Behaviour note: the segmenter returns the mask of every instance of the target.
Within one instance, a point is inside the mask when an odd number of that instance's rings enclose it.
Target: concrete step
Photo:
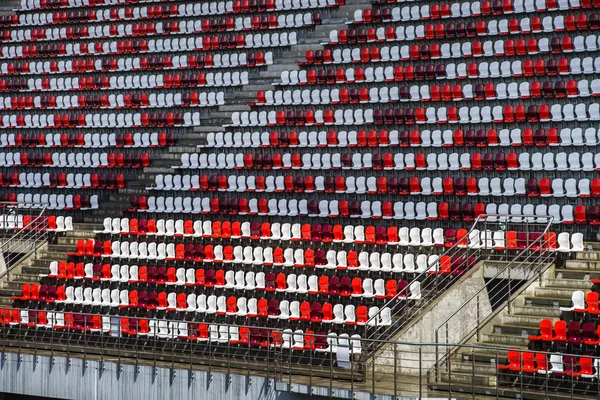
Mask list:
[[[7,296],[8,297],[0,297],[0,306],[4,307],[8,307],[12,306],[13,302],[12,298]]]
[[[526,326],[535,327],[539,327],[539,322],[547,317],[541,315],[518,315],[510,314],[502,317],[503,324],[511,325]],[[553,320],[557,320],[560,318],[552,318]]]
[[[583,280],[577,279],[556,278],[552,279],[547,279],[543,282],[545,287],[549,287],[562,288],[576,290],[590,290],[592,286],[591,282]]]
[[[550,297],[560,299],[571,299],[572,294],[575,290],[571,288],[551,287],[539,287],[535,289],[535,295],[543,297]]]
[[[485,376],[488,375],[496,375],[496,367],[490,363],[482,363],[474,361],[460,360],[462,361],[454,361],[451,363],[452,369],[452,373],[470,374],[481,375]]]
[[[39,274],[14,274],[10,276],[12,281],[20,282],[35,283],[39,283],[40,278]]]
[[[560,311],[559,308],[554,308],[542,306],[536,306],[522,305],[524,306],[513,305],[512,310],[513,316],[519,316],[526,317],[526,316],[547,318],[558,319],[560,315]]]
[[[221,126],[208,124],[204,124],[202,125],[193,127],[193,132],[199,133],[202,132],[214,132],[223,131],[223,129]]]
[[[565,263],[565,267],[568,269],[591,270],[589,271],[600,271],[600,262],[586,260],[576,259],[574,260],[567,260]]]
[[[552,297],[530,296],[526,296],[524,300],[525,300],[525,305],[529,305],[547,307],[552,308],[567,307],[571,305],[571,298],[558,298]]]
[[[600,262],[600,251],[594,250],[594,251],[577,252],[575,255],[576,260],[598,261]]]
[[[462,361],[470,363],[474,360],[476,363],[487,364],[493,366],[506,364],[507,360],[507,353],[503,350],[499,350],[480,348],[463,349],[456,353],[455,360]]]
[[[452,371],[451,373],[445,372],[440,372],[440,378],[442,382],[451,382],[454,384],[466,384],[470,385],[473,384],[483,386],[495,386],[496,382],[496,375],[473,375],[472,373],[462,372],[458,372]]]
[[[584,247],[587,249],[591,249],[591,251],[600,251],[600,242],[584,242]]]
[[[539,324],[516,325],[504,323],[501,325],[494,325],[494,334],[501,334],[527,337],[529,335],[535,335],[539,328]]]
[[[495,346],[509,346],[511,347],[518,346],[526,348],[529,342],[528,336],[515,335],[511,335],[504,333],[491,333],[489,334],[482,334],[482,343],[486,343]]]
[[[18,289],[6,288],[0,288],[0,299],[1,297],[5,297],[9,298],[12,296],[19,296],[21,295],[21,291],[20,286]]]
[[[66,256],[65,252],[44,251],[43,251],[42,251],[38,253],[38,257],[48,259],[55,259],[57,260],[65,258]]]
[[[596,271],[585,269],[561,269],[559,273],[557,270],[557,278],[571,279],[584,281],[588,281],[592,279],[600,279],[600,270]]]
[[[47,252],[54,253],[60,253],[64,255],[66,252],[73,251],[77,248],[73,245],[77,243],[77,239],[69,238],[60,238],[57,244],[53,244],[48,246]],[[38,258],[44,258],[43,256]]]
[[[49,269],[48,270],[48,265],[43,266],[31,265],[29,266],[23,266],[21,272],[23,274],[31,276],[38,276],[39,274],[43,274],[48,273]]]

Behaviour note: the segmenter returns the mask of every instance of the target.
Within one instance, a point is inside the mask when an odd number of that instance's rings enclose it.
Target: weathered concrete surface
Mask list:
[[[526,281],[530,279],[535,273],[538,264],[524,263],[515,263],[508,268],[507,268],[507,262],[493,261],[487,260],[489,261],[485,261],[484,270],[484,277],[490,279],[492,278],[497,279],[525,280]]]
[[[420,314],[410,325],[406,327],[393,339],[398,342],[411,343],[435,343],[435,328],[471,298],[479,289],[485,285],[484,274],[484,262],[480,262],[457,282],[434,301],[423,309]],[[422,371],[427,371],[434,365],[436,356],[434,346],[423,347],[420,356],[416,345],[386,345],[375,358],[375,372],[383,373],[393,366],[395,353],[397,373],[418,375]],[[482,293],[479,304],[481,315],[488,315],[491,311],[491,305],[487,293]],[[468,333],[459,331],[462,327],[466,330],[473,329],[469,326],[458,326],[456,336]],[[469,303],[473,310],[465,310],[475,316],[477,312],[475,308],[476,302]]]
[[[18,353],[6,352],[0,359],[0,392],[64,399],[83,400],[205,400],[306,400],[318,398],[331,398],[353,400],[396,400],[400,398],[389,394],[373,394],[363,388],[356,386],[354,391],[350,391],[350,383],[346,381],[334,381],[330,387],[328,378],[315,379],[312,386],[307,384],[308,376],[293,376],[291,386],[287,375],[266,378],[265,376],[246,375],[240,372],[228,374],[222,370],[215,370],[211,375],[205,370],[195,370],[192,379],[188,369],[174,369],[174,375],[169,367],[163,365],[156,368],[156,373],[152,366],[140,365],[138,373],[134,364],[119,364],[115,361],[105,361],[102,372],[100,360],[87,360],[73,357],[68,358],[55,352],[54,363],[49,355],[38,355],[37,360],[33,354],[22,354],[20,362]],[[417,396],[402,396],[407,400],[417,399]]]

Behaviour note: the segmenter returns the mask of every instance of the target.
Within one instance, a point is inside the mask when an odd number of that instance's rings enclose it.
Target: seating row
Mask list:
[[[272,83],[272,85],[304,85],[308,84],[331,85],[344,83],[381,82],[393,82],[421,80],[448,80],[474,78],[514,78],[538,76],[547,76],[593,74],[600,72],[600,57],[586,57],[582,60],[578,57],[571,58],[549,59],[528,59],[505,61],[458,63],[432,64],[421,64],[401,63],[404,65],[388,66],[327,69],[317,68],[290,71],[286,70],[282,71],[280,81]]]
[[[108,38],[143,37],[155,35],[197,34],[223,32],[235,32],[251,30],[256,31],[270,29],[298,28],[309,27],[320,22],[320,13],[301,13],[297,14],[285,14],[262,16],[229,18],[217,20],[205,19],[183,20],[168,22],[120,24],[85,25],[81,26],[56,28],[10,29],[4,29],[0,41],[5,43],[16,42],[20,43],[28,41],[55,41],[94,38]]]
[[[163,132],[146,132],[144,133],[82,133],[76,134],[56,133],[38,134],[6,133],[0,134],[0,146],[3,148],[17,148],[21,147],[32,148],[90,148],[94,149],[101,148],[147,148],[175,146],[175,134]]]
[[[133,302],[130,303],[130,290],[90,288],[68,286],[64,291],[64,300],[57,290],[54,294],[50,291],[33,296],[16,296],[12,299],[30,302],[60,303],[70,305],[105,307],[123,309],[132,308],[138,311],[149,310],[176,311],[210,315],[215,314],[218,318],[227,315],[236,317],[263,318],[298,321],[309,321],[315,323],[327,323],[353,325],[365,325],[370,318],[378,314],[378,318],[370,322],[374,325],[391,325],[391,310],[384,308],[381,313],[379,307],[374,306],[369,309],[365,306],[358,308],[352,304],[335,304],[303,301],[303,302],[262,298],[231,297],[200,294],[201,295],[170,292],[138,292],[134,290]],[[407,296],[398,300],[420,300],[421,294],[415,284],[415,292],[411,291]],[[147,298],[140,298],[139,294],[146,294]]]
[[[47,220],[47,225],[46,230],[52,232],[56,232],[61,233],[59,232],[73,231],[73,221],[71,216],[63,217],[65,216],[49,216]]]
[[[383,170],[451,170],[524,171],[593,171],[600,168],[600,155],[591,153],[565,152],[554,153],[550,152],[494,153],[405,153],[401,152],[391,153],[305,153],[195,153],[182,153],[181,164],[171,167],[177,169],[276,170]]]
[[[286,132],[269,131],[240,132],[208,132],[196,147],[209,148],[266,148],[271,147],[288,148],[299,147],[303,148],[326,147],[440,147],[463,146],[472,147],[517,146],[594,146],[600,143],[600,129],[590,128],[561,128],[538,129],[524,128],[505,129],[451,130],[393,130],[347,131],[343,130]]]
[[[29,110],[34,109],[47,110],[100,109],[145,108],[208,107],[213,107],[225,104],[225,92],[197,92],[175,93],[156,93],[136,95],[123,94],[87,95],[43,96],[25,96],[0,97],[0,111],[15,110]]]
[[[103,114],[97,113],[75,114],[77,113],[53,114],[35,114],[3,115],[0,121],[0,128],[5,129],[32,129],[55,128],[125,128],[156,127],[170,126],[181,127],[197,126],[201,124],[202,113],[198,112],[138,113],[109,113]]]
[[[103,220],[103,229],[93,233],[113,235],[187,237],[210,239],[237,239],[291,241],[307,241],[329,243],[384,244],[404,246],[429,247],[450,247],[458,241],[458,247],[478,247],[492,236],[494,249],[499,250],[521,248],[519,235],[514,231],[506,232],[507,241],[502,231],[491,232],[474,229],[471,233],[473,237],[468,237],[469,232],[463,228],[458,230],[451,228],[446,229],[426,227],[422,229],[415,227],[410,228],[406,227],[365,226],[361,225],[353,226],[290,223],[250,222],[210,220],[181,220],[112,218],[108,217]],[[583,248],[583,236],[579,233],[573,234],[571,240],[568,233],[564,232],[558,235],[558,251],[567,252],[572,248]],[[77,255],[94,254],[94,246],[92,242],[77,242]],[[556,234],[549,232],[545,240],[552,249],[556,248]],[[492,224],[499,221],[499,216],[489,215],[483,218]],[[517,217],[513,217],[514,222],[522,221]],[[530,223],[536,222],[525,217],[525,220]],[[501,219],[506,222],[506,217]]]
[[[125,187],[125,178],[123,174],[75,174],[71,173],[67,174],[63,173],[58,174],[24,173],[19,174],[15,173],[5,176],[0,171],[0,186],[5,187],[46,188],[69,189],[116,189]]]
[[[150,157],[148,153],[140,153],[136,154],[126,153],[106,153],[60,152],[32,153],[6,152],[0,154],[0,167],[7,167],[11,168],[20,167],[42,167],[65,168],[142,168],[150,166]]]
[[[522,352],[515,350],[507,352],[509,365],[498,365],[501,374],[514,374],[509,377],[500,377],[500,383],[514,383],[516,378],[518,382],[521,382],[521,374],[526,379],[531,376],[538,376],[545,380],[548,379],[557,379],[558,387],[563,379],[568,379],[571,385],[572,379],[581,379],[590,383],[599,377],[600,373],[600,359],[589,357],[581,357],[565,356],[564,359],[562,354],[552,354],[548,358],[546,353]]]
[[[95,77],[87,77],[31,78],[26,81],[27,88],[22,90],[13,87],[4,80],[3,84],[4,92],[8,89],[27,92],[28,91],[44,92],[53,91],[76,90],[161,89],[176,87],[228,87],[248,84],[248,71],[206,73],[202,72],[196,74],[192,73],[174,74],[132,75],[122,76],[118,75],[108,76],[101,76],[100,73],[112,72],[120,70],[116,61],[109,63],[107,59],[107,68],[96,71],[94,63],[76,62],[55,66],[54,63],[39,65],[43,70],[31,69],[28,62],[3,64],[2,68],[7,72],[2,75],[53,74],[61,74],[87,72],[95,72],[99,74]],[[123,60],[118,63],[123,64],[123,68],[133,68],[137,70],[142,68],[138,61],[137,66],[132,65],[126,67]]]
[[[100,71],[104,72],[115,71],[123,72],[141,70],[172,70],[215,68],[249,68],[272,64],[272,53],[255,52],[257,53],[245,53],[221,56],[220,54],[213,55],[187,56],[144,57],[140,58],[115,58],[103,60]],[[0,79],[0,92],[57,91],[80,90],[91,89],[96,90],[112,88],[117,88],[122,83],[125,88],[126,76],[103,77],[79,76],[70,78],[16,78]],[[248,78],[241,71],[239,75],[231,74],[231,85],[242,85]],[[147,88],[152,85],[151,76],[141,75],[139,88]],[[228,75],[223,74],[223,86],[229,85]],[[131,82],[132,88],[135,88],[136,80],[132,75]],[[88,69],[89,61],[86,65],[86,71],[94,72],[96,68]],[[157,74],[155,81],[161,82]]]
[[[295,3],[290,0],[271,0],[261,1],[235,0],[197,4],[189,3],[168,5],[128,7],[122,8],[94,8],[79,10],[67,11],[23,13],[2,18],[2,24],[10,26],[37,26],[83,22],[105,22],[112,21],[158,19],[167,18],[198,17],[202,16],[253,13],[263,13],[277,11],[288,11],[306,9],[313,9],[337,7],[344,4],[344,0],[305,0]]]
[[[525,0],[503,0],[502,2],[480,1],[428,4],[388,8],[359,9],[354,12],[353,24],[367,24],[385,22],[390,22],[446,19],[451,18],[464,18],[497,15],[506,15],[527,13],[561,11],[592,8],[593,1],[567,0],[545,0],[541,1]],[[408,1],[384,0],[377,3],[403,3]]]
[[[0,215],[0,230],[10,231],[27,230],[46,230],[56,232],[63,232],[72,231],[73,229],[72,217],[42,216],[15,214],[9,214],[5,213]],[[26,207],[22,204],[18,208],[23,209],[27,208],[32,209],[38,209],[40,208],[37,204],[36,207]]]
[[[385,244],[405,246],[444,246],[449,247],[456,242],[457,231],[451,227],[445,234],[442,228],[433,229],[428,227],[422,229],[418,228],[398,227],[353,226],[310,224],[267,222],[250,222],[210,220],[178,220],[123,218],[116,218],[106,217],[103,222],[103,229],[93,233],[116,235],[182,237],[225,239],[275,240],[280,241],[307,241],[328,243]],[[446,237],[452,244],[445,243]],[[78,250],[82,244],[78,242]]]
[[[595,7],[595,0],[547,0],[534,2],[534,0],[506,0],[502,2],[496,2],[492,5],[491,1],[485,1],[485,8],[486,12],[492,12],[499,14],[503,12],[503,10],[519,13],[525,12],[525,9],[531,10],[533,6],[541,11],[549,11],[566,10],[571,8],[576,9],[582,8],[587,9]],[[375,0],[372,2],[378,4],[393,3],[408,3],[413,2],[410,0]]]
[[[438,255],[432,255],[428,258],[425,254],[414,255],[414,254],[367,252],[352,252],[330,250],[326,252],[322,250],[291,248],[253,247],[210,245],[175,243],[100,241],[93,241],[93,253],[89,253],[89,241],[83,244],[78,243],[78,250],[68,255],[83,257],[103,257],[127,259],[199,262],[229,263],[260,266],[309,267],[332,269],[356,269],[360,271],[406,273],[424,273],[437,259]],[[493,237],[491,232],[477,233],[468,242],[467,246],[473,248],[502,248],[505,237],[497,232]]]
[[[600,197],[600,178],[591,181],[587,178],[581,179],[543,178],[539,180],[532,178],[525,180],[525,178],[477,178],[405,177],[399,178],[352,176],[282,176],[208,175],[168,175],[156,174],[154,185],[145,189],[150,190],[254,192],[268,192],[309,193],[317,192],[338,193],[419,195],[424,193],[432,195],[483,196],[575,197]],[[16,177],[23,182],[22,177],[27,174],[23,173]],[[32,174],[27,176],[27,181],[34,178]],[[11,180],[16,176],[12,175]]]
[[[298,63],[302,65],[340,64],[419,60],[428,60],[479,57],[507,57],[546,54],[566,54],[576,52],[595,52],[598,48],[598,36],[592,35],[585,38],[583,36],[544,38],[539,40],[531,39],[527,42],[523,39],[515,41],[511,39],[491,41],[458,42],[440,44],[425,45],[382,46],[343,48],[337,47],[337,51],[327,50],[308,50],[305,55],[305,61]],[[20,52],[25,53],[25,49],[16,49],[12,50],[3,50],[3,58],[18,57]],[[51,50],[58,55],[59,49]],[[115,49],[115,51],[107,54],[114,54],[119,50]]]
[[[305,331],[286,329],[282,331],[230,325],[221,325],[204,323],[167,321],[165,320],[120,317],[116,330],[110,316],[50,311],[37,311],[13,309],[2,309],[0,323],[4,327],[20,326],[37,330],[54,329],[56,337],[65,332],[74,333],[111,335],[118,332],[125,340],[132,337],[147,338],[154,338],[158,340],[176,340],[190,342],[209,343],[213,351],[220,345],[226,345],[232,356],[241,349],[279,347],[305,353],[307,350],[315,354],[338,353],[338,345],[343,354],[358,354],[362,353],[360,335],[343,333],[338,336],[335,332],[320,331],[316,333],[310,329]]]
[[[597,14],[591,14],[588,27],[588,16],[584,14],[563,14],[558,16],[546,16],[543,20],[538,17],[531,19],[527,17],[524,18],[482,20],[464,23],[432,24],[410,25],[404,24],[366,28],[334,30],[330,32],[329,41],[325,44],[334,45],[350,43],[383,42],[425,40],[430,40],[448,38],[465,38],[487,36],[496,36],[514,34],[524,35],[528,34],[586,30],[600,29],[600,19]],[[597,47],[596,37],[592,35],[590,41],[590,48]],[[529,39],[530,44],[538,43],[536,39]],[[578,41],[584,41],[582,36]],[[581,43],[576,46],[585,45]]]
[[[353,201],[341,200],[297,200],[257,198],[250,199],[244,198],[240,199],[197,197],[148,197],[142,196],[132,200],[129,212],[203,214],[216,213],[234,215],[285,216],[306,216],[316,218],[346,218],[412,220],[428,220],[473,221],[480,214],[508,214],[521,215],[523,210],[531,212],[530,220],[542,223],[547,221],[547,215],[552,216],[555,224],[587,223],[587,211],[585,206],[561,205],[553,204],[548,207],[546,204],[538,204],[534,209],[533,205],[517,203],[513,204],[477,203],[473,205],[469,203],[407,202]],[[591,219],[596,220],[596,216],[592,214]]]
[[[46,210],[63,210],[67,211],[80,210],[89,210],[98,209],[98,195],[74,195],[39,193],[7,193],[0,195],[0,201],[16,202],[21,203],[40,203],[47,204]]]
[[[263,91],[257,92],[257,100],[250,105],[262,106],[299,105],[384,103],[394,102],[449,101],[485,101],[507,99],[551,98],[573,98],[595,96],[600,96],[600,79],[594,79],[591,83],[586,80],[557,81],[553,82],[526,81],[519,84],[515,82],[509,84],[499,83],[478,84],[431,86],[427,85],[399,86],[364,87],[360,88],[318,89]],[[8,108],[19,108],[19,101],[13,97]]]
[[[596,103],[565,104],[518,105],[492,106],[434,107],[404,108],[370,108],[322,109],[298,111],[248,111],[232,113],[232,123],[225,126],[238,127],[277,126],[309,126],[338,125],[353,126],[376,125],[453,124],[457,123],[466,124],[495,123],[545,122],[600,121],[600,104]],[[127,121],[131,114],[115,116],[115,113],[110,115],[114,122],[115,117],[126,119],[123,123],[125,127],[134,126],[146,126],[141,115],[137,112],[133,117],[134,121]],[[25,119],[24,115],[3,116],[3,127],[10,126],[27,126],[27,122],[19,123],[17,119]],[[93,116],[85,115],[86,119]],[[13,116],[15,122],[11,124]]]
[[[114,282],[135,284],[139,283],[154,282],[158,285],[169,285],[191,287],[202,286],[206,288],[245,290],[264,290],[268,292],[355,297],[384,299],[394,297],[408,287],[408,280],[380,279],[363,278],[357,277],[351,278],[347,276],[312,275],[308,276],[304,274],[264,272],[225,270],[219,270],[191,268],[179,268],[169,267],[166,271],[166,280],[164,270],[159,266],[155,272],[155,279],[140,278],[140,270],[148,275],[148,267],[144,272],[143,268],[136,265],[103,264],[100,269],[90,264],[85,264],[83,273],[75,266],[68,267],[66,262],[51,262],[49,273],[46,277],[48,282],[77,279],[90,280],[92,285],[98,282]],[[22,289],[23,296],[31,298],[31,293],[36,291],[39,298],[40,284],[23,284]]]

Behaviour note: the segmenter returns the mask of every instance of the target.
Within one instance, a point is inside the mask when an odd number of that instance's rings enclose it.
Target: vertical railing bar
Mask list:
[[[475,384],[475,355],[474,357],[475,352],[475,348],[471,346],[471,373],[472,371],[471,378],[471,388],[472,398],[475,399],[475,388],[474,390]]]

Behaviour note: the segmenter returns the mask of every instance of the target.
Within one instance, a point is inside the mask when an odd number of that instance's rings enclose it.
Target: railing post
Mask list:
[[[480,306],[479,293],[476,298],[476,308],[477,318],[476,335],[478,342],[480,338],[479,335],[480,331],[479,327],[481,322],[480,317]]]
[[[439,382],[439,333],[438,328],[437,326],[434,330],[435,344],[435,376],[436,382]]]
[[[471,347],[471,368],[472,372],[471,379],[471,388],[472,398],[475,399],[475,392],[474,388],[475,376],[475,366],[474,347]]]
[[[419,345],[419,399],[423,399],[422,382],[423,373],[422,358],[422,345]],[[436,363],[436,372],[437,370],[437,361]],[[437,347],[436,345],[436,349],[437,351]],[[396,390],[394,393],[396,394]]]
[[[499,360],[498,349],[496,349],[495,366],[495,374],[496,378],[495,380],[496,384],[495,391],[496,399],[500,398],[499,397],[499,388],[498,390],[499,382],[499,375],[498,370]]]

